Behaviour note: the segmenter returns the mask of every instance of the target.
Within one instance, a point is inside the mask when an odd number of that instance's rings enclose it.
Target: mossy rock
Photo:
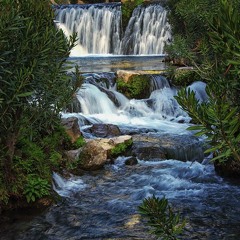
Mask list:
[[[111,148],[111,154],[110,152],[111,157],[115,157],[125,153],[127,149],[131,146],[132,146],[133,142],[132,138],[128,140],[115,146],[112,150]]]
[[[148,75],[131,75],[126,83],[122,78],[118,78],[117,81],[117,85],[118,91],[125,95],[127,97],[131,99],[133,98],[137,99],[141,99],[148,98],[150,95],[150,89],[151,83],[150,76]]]
[[[177,86],[181,86],[185,87],[191,84],[196,81],[198,81],[200,80],[200,76],[197,73],[197,72],[192,69],[175,69],[170,75],[170,80],[173,85]]]

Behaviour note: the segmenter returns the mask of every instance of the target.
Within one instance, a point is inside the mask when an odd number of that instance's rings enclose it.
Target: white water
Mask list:
[[[110,80],[109,89],[105,89],[106,92],[111,93],[110,95],[100,90],[103,86],[101,82],[94,82],[95,85],[88,83],[84,83],[81,89],[76,93],[81,106],[81,112],[77,113],[64,113],[62,117],[74,116],[78,117],[79,121],[83,123],[86,118],[91,124],[98,123],[104,123],[115,124],[119,126],[125,126],[137,128],[148,128],[163,132],[163,133],[186,134],[190,134],[192,133],[185,129],[189,126],[189,122],[191,119],[181,108],[174,97],[177,93],[176,89],[170,87],[166,79],[162,77],[155,77],[154,79],[159,82],[152,82],[157,89],[152,92],[149,98],[140,100],[136,99],[128,99],[123,95],[115,90],[115,86],[111,79]],[[197,97],[206,95],[205,90],[205,84],[200,82],[196,82],[189,87],[194,90]],[[98,81],[99,77],[104,77],[103,72],[102,75],[95,74]],[[93,80],[90,75],[85,78]],[[114,103],[114,99],[118,102],[118,106]],[[181,124],[177,123],[180,121],[184,123]],[[100,89],[97,85],[101,86]]]
[[[110,54],[108,53],[117,54],[120,44],[120,26],[121,12],[119,6],[115,7],[109,7],[105,6],[101,8],[96,7],[93,5],[88,8],[74,7],[69,7],[62,9],[56,9],[56,19],[59,23],[59,27],[62,29],[66,29],[67,35],[71,35],[76,31],[78,39],[78,44],[72,52],[71,56],[76,56],[90,54]]]
[[[167,16],[167,11],[163,9],[160,5],[150,5],[145,8],[140,6],[135,9],[130,20],[123,39],[121,45],[121,51],[125,54],[132,54],[136,55],[149,54],[164,54],[164,46],[167,41],[171,38],[170,30],[170,26],[167,22],[166,14]]]
[[[124,34],[121,33],[121,10],[120,5],[101,5],[97,4],[89,7],[79,6],[60,8],[55,9],[57,27],[62,30],[68,38],[76,31],[78,38],[78,43],[71,53],[71,57],[91,55],[95,56],[99,54],[126,55],[160,55],[164,53],[164,45],[171,37],[169,24],[167,23],[166,16],[167,12],[159,5],[150,5],[146,7],[139,7],[135,9]]]

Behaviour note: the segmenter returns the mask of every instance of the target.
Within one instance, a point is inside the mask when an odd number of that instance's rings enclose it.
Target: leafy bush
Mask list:
[[[24,191],[23,193],[26,197],[28,203],[31,202],[35,202],[36,200],[45,196],[47,196],[51,193],[49,192],[50,188],[50,185],[47,180],[43,179],[40,178],[34,175],[29,175],[27,179],[27,183],[24,189]]]
[[[164,198],[158,198],[154,196],[144,199],[142,204],[139,206],[139,210],[140,214],[147,218],[147,225],[151,227],[150,233],[151,233],[162,239],[169,240],[176,240],[178,235],[182,233],[184,229],[186,223],[185,220],[181,220],[180,217],[179,213],[175,214],[172,209],[169,205],[168,200]]]
[[[178,20],[184,23],[185,33],[180,34],[180,29],[177,29],[178,23],[173,28],[175,33],[185,37],[188,48],[191,53],[188,60],[195,66],[197,73],[207,84],[208,102],[200,103],[194,98],[194,93],[187,90],[180,91],[176,99],[186,112],[187,111],[195,123],[200,125],[189,128],[192,130],[197,130],[197,136],[203,135],[207,137],[207,142],[209,149],[205,152],[209,153],[212,152],[214,156],[215,166],[221,163],[226,166],[233,166],[239,172],[235,175],[240,177],[240,153],[239,149],[240,143],[240,103],[239,99],[240,79],[239,75],[240,57],[239,37],[240,39],[239,27],[240,21],[239,17],[240,2],[234,0],[229,2],[225,0],[213,1],[208,0],[192,1],[181,0],[172,5],[171,19]],[[170,0],[167,4],[175,1]],[[188,9],[185,8],[187,2]]]
[[[51,169],[61,164],[61,157],[55,153],[60,151],[60,146],[57,141],[61,142],[61,138],[57,139],[55,132],[59,132],[60,118],[60,113],[72,98],[78,84],[78,75],[72,84],[72,76],[66,73],[68,69],[66,62],[70,52],[75,43],[76,36],[71,37],[70,41],[68,42],[62,31],[56,29],[53,22],[54,14],[48,0],[34,1],[36,0],[23,0],[19,1],[7,0],[1,1],[0,16],[0,105],[0,130],[1,134],[0,143],[0,189],[3,189],[4,196],[0,200],[0,206],[3,198],[5,203],[9,197],[17,195],[20,199],[25,180],[29,174],[34,174],[42,179],[48,179],[51,174]],[[60,162],[56,163],[58,156]]]

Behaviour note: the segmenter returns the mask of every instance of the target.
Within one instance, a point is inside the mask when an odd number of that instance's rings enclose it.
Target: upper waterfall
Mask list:
[[[131,54],[135,55],[146,54],[163,54],[165,42],[169,40],[171,36],[170,31],[170,26],[167,21],[167,11],[158,4],[153,4],[155,5],[150,5],[146,7],[139,6],[134,10],[131,18],[128,25],[122,41],[121,50],[123,54]]]
[[[78,44],[73,50],[71,56],[79,56],[93,54],[134,55],[142,55],[163,54],[164,43],[170,38],[170,29],[166,19],[167,12],[158,4],[154,4],[146,6],[140,6],[135,9],[130,20],[125,32],[122,32],[121,23],[121,18],[122,16],[120,4],[93,4],[91,5],[63,5],[65,6],[55,8],[55,19],[59,28],[62,29],[67,37],[76,32],[78,37]]]
[[[76,32],[78,39],[78,44],[74,50],[80,55],[91,54],[116,54],[119,52],[120,42],[120,34],[121,30],[120,26],[121,22],[121,17],[120,4],[114,5],[105,5],[101,7],[98,5],[87,5],[88,7],[80,5],[70,5],[69,7],[61,8],[57,8],[55,11],[56,17],[56,21],[59,22],[59,27],[65,30],[65,34],[69,36]]]

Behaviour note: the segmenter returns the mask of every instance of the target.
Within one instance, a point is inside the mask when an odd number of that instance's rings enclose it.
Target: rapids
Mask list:
[[[201,162],[191,160],[184,162],[173,159],[160,161],[156,159],[148,161],[138,160],[138,164],[133,166],[125,165],[126,156],[119,156],[113,164],[105,165],[104,169],[93,172],[86,172],[81,176],[75,176],[65,179],[57,173],[53,173],[53,187],[63,199],[39,215],[20,219],[16,217],[2,225],[0,231],[0,239],[43,240],[96,239],[100,240],[121,239],[129,240],[140,239],[157,239],[148,234],[148,229],[140,217],[137,210],[143,199],[154,195],[158,197],[166,197],[175,211],[179,211],[182,217],[186,218],[188,223],[184,237],[180,238],[185,240],[202,239],[214,240],[219,239],[229,239],[236,240],[240,238],[239,224],[240,220],[240,190],[239,183],[225,180],[216,175],[213,166],[207,157]],[[155,101],[151,106],[146,104],[147,99],[138,100],[134,99],[128,99],[116,91],[117,87],[114,80],[114,73],[99,73],[97,74],[84,74],[85,82],[77,94],[82,111],[77,113],[62,113],[65,117],[71,115],[77,116],[84,134],[86,129],[96,122],[113,123],[119,126],[122,131],[134,131],[141,135],[143,129],[148,130],[147,134],[151,133],[158,134],[167,133],[185,137],[192,134],[185,129],[189,124],[189,118],[174,101],[173,97],[177,90],[171,87],[164,77],[154,77],[152,81],[152,92],[148,100]],[[206,96],[204,92],[205,86],[201,81],[190,86],[197,94],[199,100],[204,101]],[[112,91],[118,101],[118,107],[107,95],[107,91]],[[183,119],[186,123],[178,123],[179,119]],[[90,133],[87,137],[92,137]]]

